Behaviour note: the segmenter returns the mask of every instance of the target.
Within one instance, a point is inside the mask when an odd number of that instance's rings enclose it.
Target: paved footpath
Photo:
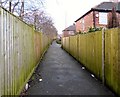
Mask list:
[[[62,49],[61,50],[60,45],[56,44],[55,40],[46,53],[44,57],[36,70],[36,71],[32,78],[33,81],[31,81],[30,86],[30,87],[27,92],[28,95],[114,95],[109,89],[104,86],[103,85],[100,81],[95,78],[93,78],[89,72],[87,70],[83,69],[82,70],[82,65],[79,63],[72,57]],[[36,76],[37,75],[39,76]]]

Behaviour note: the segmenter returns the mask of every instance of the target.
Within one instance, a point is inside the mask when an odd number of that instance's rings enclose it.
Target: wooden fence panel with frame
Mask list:
[[[120,60],[120,28],[115,28],[113,29],[105,30],[105,34],[103,34],[105,39],[106,40],[103,40],[102,31],[98,31],[93,33],[81,34],[74,36],[70,36],[69,43],[70,46],[64,49],[66,50],[70,49],[69,50],[69,53],[78,60],[88,69],[98,78],[101,80],[105,80],[103,82],[111,88],[116,94],[120,95]],[[104,59],[104,66],[103,68],[103,64],[102,59]],[[102,51],[105,54],[103,55],[102,56]],[[64,48],[64,44],[61,45],[63,45],[63,49]],[[104,47],[102,50],[102,46]],[[78,58],[75,57],[78,56]],[[74,38],[77,37],[79,38]],[[77,47],[76,45],[77,42]],[[64,41],[64,38],[63,39]]]
[[[36,32],[34,30],[33,26],[31,26],[27,24],[6,10],[0,7],[0,96],[5,95],[19,95],[21,91],[32,74],[37,65],[38,62],[45,51],[50,43],[51,40],[45,35],[42,35],[42,33]]]

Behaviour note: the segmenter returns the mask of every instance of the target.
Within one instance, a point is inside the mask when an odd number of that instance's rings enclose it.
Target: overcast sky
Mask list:
[[[62,30],[67,27],[73,24],[75,20],[76,20],[80,17],[85,13],[91,9],[93,7],[101,3],[102,2],[107,1],[111,1],[109,0],[46,0],[46,2],[45,7],[47,12],[52,18],[54,22],[57,29],[58,29],[58,33],[62,33]]]

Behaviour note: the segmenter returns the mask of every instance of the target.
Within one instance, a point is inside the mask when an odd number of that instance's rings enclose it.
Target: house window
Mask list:
[[[69,35],[74,35],[74,31],[69,31]]]
[[[101,12],[99,14],[99,24],[103,24],[107,25],[107,13]]]

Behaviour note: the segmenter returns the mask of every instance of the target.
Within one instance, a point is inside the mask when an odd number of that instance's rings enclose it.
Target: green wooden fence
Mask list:
[[[43,33],[35,32],[33,27],[28,25],[15,16],[4,9],[0,7],[0,96],[5,95],[19,95],[24,86],[30,77],[35,68],[40,60],[40,59],[50,43],[50,39],[45,35],[41,34]]]
[[[62,47],[68,52],[75,58],[78,60],[98,78],[102,81],[104,76],[104,81],[106,85],[107,85],[115,92],[119,95],[120,95],[120,60],[120,29],[118,28],[114,28],[116,29],[105,30],[105,37],[104,46],[105,44],[104,51],[104,55],[106,56],[102,56],[102,31],[99,31],[94,33],[80,34],[75,36],[71,36],[66,38],[67,37],[62,38]],[[102,57],[104,57],[104,68],[102,71]]]

